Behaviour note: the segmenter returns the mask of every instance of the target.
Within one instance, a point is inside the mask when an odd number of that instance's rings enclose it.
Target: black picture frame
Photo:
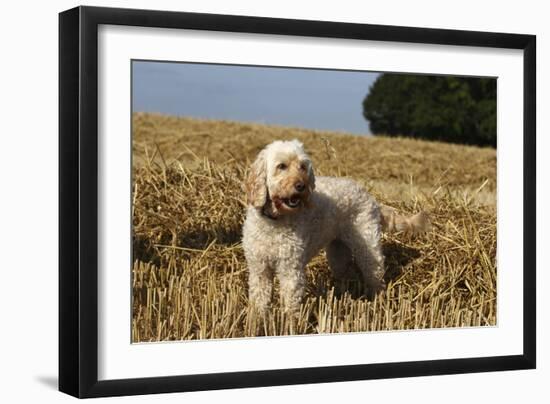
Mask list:
[[[87,7],[78,7],[59,14],[59,390],[77,397],[95,397],[313,383],[525,369],[533,369],[536,365],[536,239],[536,170],[535,154],[536,146],[536,36],[528,35],[403,27],[302,20],[143,10]],[[523,355],[506,356],[288,369],[98,381],[98,138],[98,28],[100,24],[218,31],[433,44],[518,49],[523,51],[524,68],[523,111],[523,179],[524,183],[523,196]]]

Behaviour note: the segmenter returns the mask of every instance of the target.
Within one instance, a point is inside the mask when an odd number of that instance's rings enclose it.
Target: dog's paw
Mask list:
[[[375,280],[371,280],[367,286],[366,287],[365,293],[367,297],[368,300],[372,300],[376,297],[375,296],[381,293],[385,292],[387,286],[384,280],[382,279],[377,279]]]

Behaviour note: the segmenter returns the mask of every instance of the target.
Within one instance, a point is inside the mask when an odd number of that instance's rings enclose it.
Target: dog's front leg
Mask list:
[[[248,260],[249,272],[249,276],[248,280],[249,286],[249,301],[251,306],[262,314],[266,313],[272,300],[273,278],[273,274],[272,270],[266,262],[260,260],[250,259]]]
[[[294,260],[281,260],[277,266],[277,275],[279,282],[281,303],[285,312],[292,314],[298,313],[304,294],[305,282],[304,264],[297,262]]]

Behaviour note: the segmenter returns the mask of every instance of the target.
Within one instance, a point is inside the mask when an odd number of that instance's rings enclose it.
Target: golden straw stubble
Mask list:
[[[335,133],[222,121],[208,121],[139,113],[133,116],[133,194],[132,341],[136,342],[392,330],[451,327],[494,326],[496,322],[496,154],[494,149],[463,146],[398,138],[364,137]],[[263,318],[248,307],[246,264],[240,242],[244,210],[243,178],[249,163],[263,146],[273,140],[293,138],[303,141],[314,162],[317,175],[350,176],[363,183],[380,202],[408,215],[423,210],[429,214],[431,225],[429,233],[419,236],[399,232],[384,235],[387,290],[369,302],[362,295],[361,276],[353,272],[349,280],[334,282],[323,253],[307,266],[307,293],[298,316],[290,318],[280,310],[277,294],[269,314]]]

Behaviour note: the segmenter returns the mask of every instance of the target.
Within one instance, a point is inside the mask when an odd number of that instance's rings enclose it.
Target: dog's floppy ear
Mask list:
[[[247,204],[257,208],[263,207],[266,202],[267,196],[266,173],[266,164],[265,151],[262,150],[258,155],[256,159],[252,164],[245,182],[245,187],[247,202]]]
[[[292,141],[296,147],[300,150],[301,155],[306,157],[307,164],[308,170],[307,168],[308,174],[308,183],[310,192],[312,192],[315,188],[315,177],[313,168],[313,164],[311,160],[305,150],[304,146],[302,142],[296,139]]]
[[[308,182],[310,189],[310,191],[313,191],[315,188],[315,177],[313,167],[313,165],[311,161],[309,161],[308,166]]]

